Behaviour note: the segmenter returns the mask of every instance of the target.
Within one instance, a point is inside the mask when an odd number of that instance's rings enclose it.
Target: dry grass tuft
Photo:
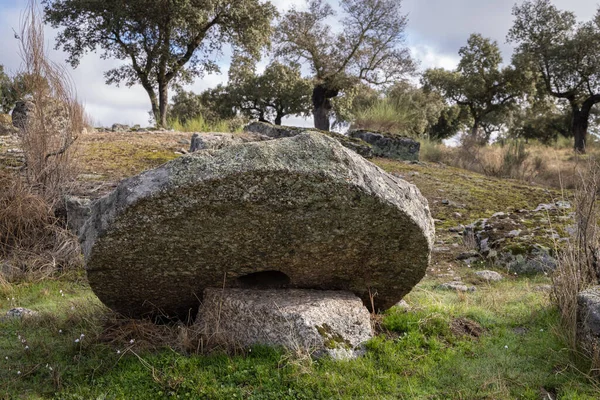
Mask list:
[[[0,274],[5,280],[12,281],[26,277],[37,279],[49,277],[58,272],[62,272],[80,267],[82,262],[78,242],[76,237],[60,225],[60,221],[55,217],[51,206],[38,194],[33,192],[30,186],[25,183],[18,174],[0,171],[0,260],[2,260]]]
[[[20,52],[23,62],[22,72],[31,108],[31,115],[21,122],[20,132],[21,146],[24,152],[25,164],[23,171],[27,181],[43,198],[53,205],[61,199],[73,178],[74,170],[72,160],[73,144],[86,125],[83,108],[77,101],[73,83],[65,67],[49,60],[46,53],[43,24],[35,0],[30,0],[21,26],[20,37]]]
[[[600,274],[599,263],[599,247],[600,231],[597,223],[598,219],[597,199],[600,188],[600,164],[591,161],[588,168],[581,173],[579,185],[575,193],[575,229],[569,242],[558,249],[558,268],[553,277],[553,298],[560,310],[561,320],[566,339],[573,350],[577,351],[578,346],[577,335],[577,296],[579,292],[597,284]],[[587,354],[593,358],[597,358],[598,354]],[[600,366],[599,362],[595,367]]]

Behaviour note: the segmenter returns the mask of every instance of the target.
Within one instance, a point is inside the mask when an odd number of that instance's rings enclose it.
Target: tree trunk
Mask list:
[[[275,118],[275,125],[280,126],[281,126],[282,122],[283,115],[279,113],[278,112]]]
[[[584,154],[586,151],[586,144],[589,121],[591,110],[597,99],[593,96],[585,101],[581,107],[574,101],[571,101],[572,113],[572,121],[571,132],[574,137],[574,150],[578,153]]]
[[[163,128],[167,128],[167,121],[168,99],[168,83],[159,83],[159,119],[157,119],[157,125]]]
[[[318,85],[313,88],[312,100],[314,108],[313,110],[314,122],[315,128],[320,130],[329,131],[330,129],[330,122],[329,118],[332,107],[330,99],[335,97],[339,94],[339,90],[331,89],[328,88],[324,85]]]

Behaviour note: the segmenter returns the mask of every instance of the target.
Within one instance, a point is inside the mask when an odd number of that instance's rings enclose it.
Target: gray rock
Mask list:
[[[236,138],[233,134],[229,133],[205,133],[201,134],[195,133],[192,135],[189,152],[192,153],[200,150],[213,149],[220,149],[234,144],[243,142],[241,138]]]
[[[112,125],[111,130],[114,132],[126,132],[130,130],[130,128],[128,125],[115,123],[115,124]]]
[[[419,161],[420,143],[412,139],[405,137],[394,136],[394,135],[362,130],[356,130],[349,133],[349,137],[360,139],[364,141],[372,146],[373,155],[375,156],[408,161]]]
[[[91,201],[88,199],[79,198],[74,196],[67,196],[65,199],[65,205],[67,217],[67,228],[77,235],[81,234],[81,229],[90,215],[91,209],[90,210]]]
[[[600,347],[600,286],[595,286],[579,293],[577,299],[578,306],[577,315],[577,339],[580,345],[586,350],[591,353]]]
[[[461,292],[475,292],[476,290],[475,286],[470,286],[470,287],[466,285],[460,281],[452,281],[454,282],[450,282],[439,285],[438,288],[442,290],[449,290]]]
[[[355,357],[361,350],[362,345],[373,336],[370,320],[370,315],[360,298],[349,292],[335,291],[300,290],[296,289],[284,290],[220,289],[207,288],[204,292],[203,301],[196,320],[196,325],[207,340],[208,345],[217,344],[232,348],[247,347],[259,344],[285,347],[292,350],[302,350],[318,355],[327,354],[335,358],[347,359]]]
[[[484,270],[480,271],[477,271],[475,274],[480,278],[486,281],[491,282],[497,282],[503,280],[503,279],[502,275],[497,272],[488,270]]]
[[[255,287],[261,284],[292,288],[348,290],[358,295],[370,307],[369,291],[378,293],[374,300],[376,309],[383,310],[393,306],[419,282],[425,274],[434,240],[434,228],[427,202],[415,186],[390,175],[329,137],[316,133],[307,133],[291,138],[229,146],[220,150],[208,150],[181,157],[156,169],[122,181],[114,192],[93,203],[91,216],[84,225],[81,240],[90,285],[99,298],[110,307],[129,316],[164,315],[186,318],[196,307],[205,287]]]
[[[12,122],[14,127],[21,129],[25,129],[31,121],[34,115],[35,111],[35,104],[31,101],[18,101],[15,106],[12,112]]]
[[[11,318],[15,318],[34,317],[39,315],[38,311],[34,311],[26,308],[18,307],[17,308],[13,308],[6,312],[5,316]]]
[[[274,139],[293,137],[310,131],[315,132],[318,130],[307,128],[293,127],[272,125],[272,124],[261,122],[253,122],[246,126],[244,130],[247,132],[258,134]],[[373,153],[371,147],[369,144],[360,139],[351,137],[334,132],[324,131],[317,131],[320,133],[331,137],[339,141],[344,146],[356,152],[366,158],[373,158]]]

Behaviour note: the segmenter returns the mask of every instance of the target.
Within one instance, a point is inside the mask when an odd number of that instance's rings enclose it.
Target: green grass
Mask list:
[[[213,122],[205,120],[201,115],[193,119],[188,120],[183,123],[178,120],[171,121],[169,124],[172,129],[179,132],[237,132],[241,131],[242,126],[232,128],[232,125],[237,125],[231,121],[223,120]]]
[[[384,315],[382,324],[387,330],[369,342],[367,355],[347,363],[324,359],[309,363],[277,349],[255,347],[245,354],[229,356],[223,354],[189,355],[164,347],[158,350],[148,350],[132,332],[134,342],[107,342],[103,332],[110,313],[99,302],[85,284],[64,280],[3,286],[0,312],[17,305],[43,312],[40,318],[20,320],[4,320],[0,322],[0,398],[117,399],[188,398],[227,399],[327,399],[331,398],[424,399],[462,398],[467,399],[540,399],[540,387],[557,394],[560,398],[597,399],[596,388],[577,370],[558,332],[558,315],[545,294],[534,289],[545,280],[521,278],[494,285],[480,286],[477,292],[466,295],[436,290],[437,279],[427,277],[406,299],[412,307],[410,311],[394,308]],[[464,335],[451,328],[457,318],[467,319],[481,325],[479,337]],[[175,335],[172,348],[177,348]]]

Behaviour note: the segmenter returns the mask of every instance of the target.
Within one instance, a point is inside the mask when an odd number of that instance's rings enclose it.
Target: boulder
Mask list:
[[[90,209],[91,201],[88,199],[71,196],[66,196],[64,200],[66,216],[67,216],[67,228],[77,235],[81,234],[81,230],[90,215]]]
[[[280,346],[293,350],[303,350],[318,355],[327,354],[335,358],[347,359],[352,358],[361,353],[363,344],[373,336],[369,312],[361,300],[352,293],[343,291],[325,291],[290,289],[284,290],[228,289],[207,288],[204,292],[203,301],[196,320],[196,324],[209,345],[220,345],[231,348],[247,347],[258,344]]]
[[[112,132],[125,132],[130,131],[130,127],[128,125],[115,123],[116,124],[113,124],[111,128]]]
[[[16,307],[18,308],[13,308],[6,312],[5,316],[9,318],[24,318],[35,317],[39,315],[40,314],[36,311],[21,307]]]
[[[317,130],[313,128],[307,128],[283,126],[272,125],[272,124],[261,122],[252,122],[244,128],[245,132],[254,133],[274,139],[293,137],[306,132],[313,131],[313,132],[317,131],[322,134],[329,136],[339,141],[344,146],[356,152],[366,158],[373,158],[373,153],[371,147],[369,144],[360,139],[354,138],[334,132]]]
[[[579,293],[577,300],[578,305],[577,316],[577,339],[582,348],[590,353],[597,352],[600,347],[600,286],[595,286]]]
[[[373,132],[362,130],[355,130],[348,133],[350,137],[361,140],[371,145],[374,156],[407,161],[419,161],[420,143],[410,138],[398,136],[380,132]]]
[[[329,137],[311,132],[291,138],[233,145],[220,150],[207,150],[180,157],[156,169],[122,181],[112,193],[94,202],[80,237],[90,285],[102,302],[119,312],[136,317],[163,315],[184,318],[194,315],[205,287],[276,287],[352,291],[370,307],[372,293],[376,309],[386,309],[394,305],[422,279],[428,266],[434,235],[434,228],[427,202],[415,186],[390,175]]]
[[[16,103],[15,107],[12,112],[12,122],[14,127],[21,129],[25,129],[30,122],[35,112],[35,104],[31,101],[20,101]]]
[[[203,134],[195,133],[192,135],[189,152],[191,153],[196,151],[210,149],[219,149],[238,143],[243,143],[242,139],[234,137],[234,135],[230,133],[209,133]]]
[[[502,281],[503,279],[502,275],[495,271],[485,270],[481,270],[483,271],[478,271],[474,274],[478,277],[483,280],[489,282],[495,282]]]

